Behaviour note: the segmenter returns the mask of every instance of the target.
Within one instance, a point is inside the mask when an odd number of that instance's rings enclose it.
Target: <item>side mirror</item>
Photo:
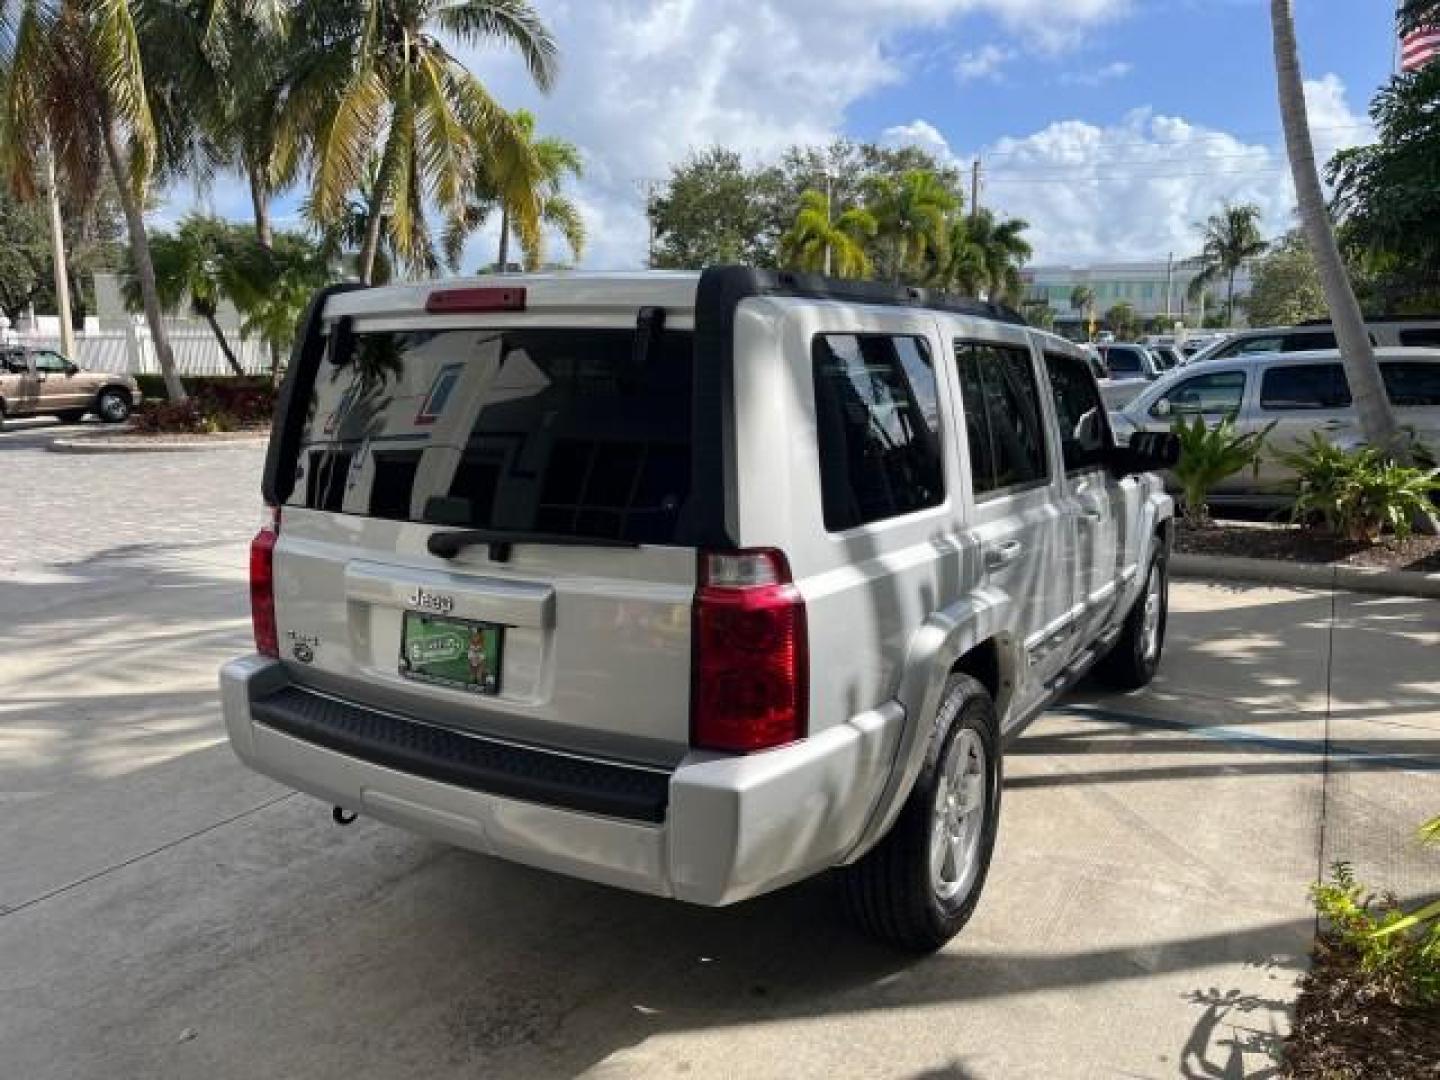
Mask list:
[[[72,361],[67,361],[65,371],[68,376],[72,376],[80,372],[79,366]]]
[[[1107,463],[1113,475],[1119,478],[1140,473],[1164,471],[1173,468],[1180,460],[1181,448],[1178,436],[1170,432],[1151,432],[1143,431],[1132,434],[1128,446],[1115,448],[1109,452]]]

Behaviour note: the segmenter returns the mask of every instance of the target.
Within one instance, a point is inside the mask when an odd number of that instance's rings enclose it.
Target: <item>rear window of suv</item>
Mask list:
[[[337,365],[322,361],[308,413],[290,505],[407,522],[658,544],[686,544],[691,499],[693,334],[669,330],[637,361],[634,330],[561,329],[471,330],[357,333],[352,355]]]

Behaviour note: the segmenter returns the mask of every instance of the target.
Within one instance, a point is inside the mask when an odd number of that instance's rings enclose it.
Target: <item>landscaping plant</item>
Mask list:
[[[1232,418],[1227,417],[1214,427],[1208,426],[1203,416],[1197,414],[1188,422],[1182,417],[1175,420],[1171,428],[1180,440],[1181,452],[1173,473],[1182,490],[1184,522],[1192,526],[1203,526],[1209,519],[1207,500],[1210,492],[1218,483],[1248,467],[1257,468],[1265,440],[1272,428],[1267,427],[1263,432],[1237,434]]]
[[[1416,519],[1431,512],[1431,498],[1440,488],[1440,469],[1400,465],[1371,446],[1348,450],[1336,446],[1315,432],[1299,451],[1280,455],[1280,460],[1297,473],[1298,483],[1293,512],[1296,521],[1312,521],[1319,518],[1331,532],[1355,542],[1375,543],[1387,528],[1402,540],[1409,537]]]
[[[1352,961],[1365,980],[1369,993],[1382,995],[1399,1006],[1424,1006],[1440,1004],[1440,900],[1407,915],[1392,896],[1378,898],[1357,881],[1350,865],[1338,862],[1332,869],[1332,879],[1311,887],[1317,911],[1326,922],[1330,937],[1326,944]]]

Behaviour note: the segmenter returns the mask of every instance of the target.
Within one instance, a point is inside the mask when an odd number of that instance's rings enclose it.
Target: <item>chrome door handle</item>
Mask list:
[[[1024,548],[1022,542],[1012,539],[993,546],[986,550],[985,563],[988,569],[1000,569],[1013,563],[1022,555]]]

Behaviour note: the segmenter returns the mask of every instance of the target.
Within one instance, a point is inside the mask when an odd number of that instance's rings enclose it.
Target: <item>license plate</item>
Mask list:
[[[503,639],[503,626],[406,612],[403,621],[399,671],[402,676],[415,680],[486,695],[499,694]]]

